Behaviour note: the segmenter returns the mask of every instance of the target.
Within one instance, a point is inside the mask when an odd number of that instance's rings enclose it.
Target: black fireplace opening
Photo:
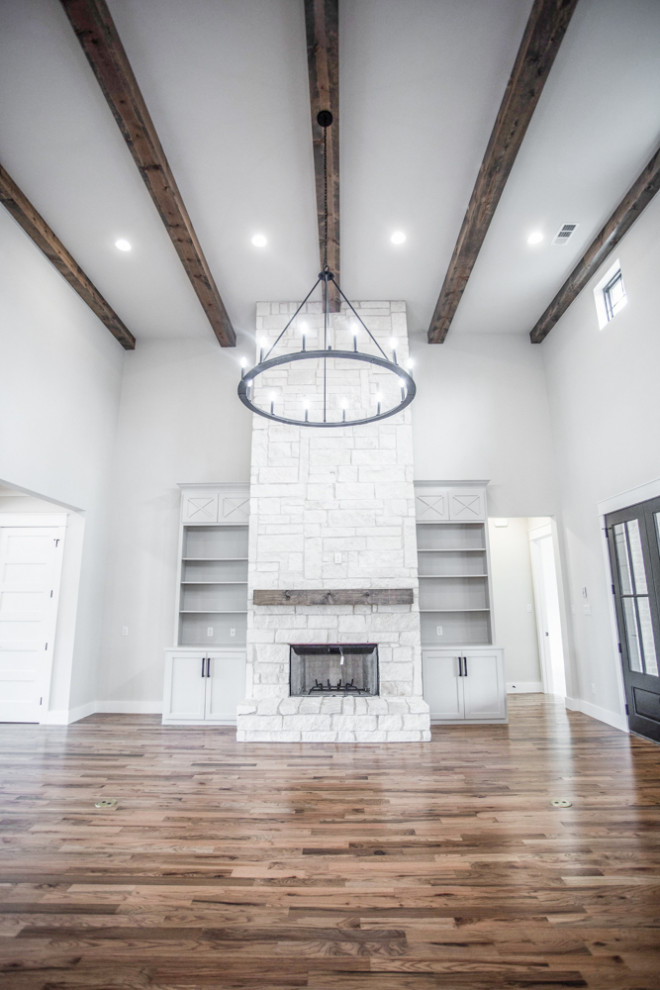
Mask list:
[[[343,644],[290,644],[290,696],[379,696],[378,648],[376,643],[347,643]]]

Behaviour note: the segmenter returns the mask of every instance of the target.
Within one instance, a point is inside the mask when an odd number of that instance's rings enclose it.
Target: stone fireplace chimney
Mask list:
[[[412,437],[409,408],[391,418],[355,427],[320,428],[285,425],[254,415],[250,493],[246,701],[237,710],[238,741],[379,742],[427,741],[430,737],[429,707],[422,697]],[[378,694],[365,696],[340,690],[312,691],[305,696],[290,695],[290,646],[306,644],[376,644],[378,659]],[[404,302],[355,303],[356,311],[386,351],[394,339],[399,362],[405,362],[409,350]],[[296,308],[296,304],[260,303],[257,309],[257,335],[273,342]],[[354,379],[350,372],[334,385],[352,404],[364,400],[364,372],[358,371]],[[304,371],[292,365],[279,373],[284,392],[302,395]],[[319,304],[307,303],[304,313],[312,340],[321,331],[323,319]],[[339,316],[335,334],[349,336],[346,321]],[[352,346],[342,339],[334,347]]]

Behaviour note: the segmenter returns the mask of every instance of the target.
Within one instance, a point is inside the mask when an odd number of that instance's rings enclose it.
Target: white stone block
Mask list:
[[[299,707],[298,712],[302,715],[315,715],[320,714],[323,699],[320,697],[303,697],[299,699]]]
[[[260,716],[270,716],[279,714],[279,706],[281,702],[281,695],[278,691],[278,694],[270,698],[263,698],[258,701],[256,714]]]
[[[312,714],[307,715],[301,714],[287,717],[287,728],[298,730],[304,733],[309,732],[329,732],[332,728],[332,716],[328,715]]]
[[[388,734],[384,731],[378,729],[372,732],[363,733],[359,730],[355,732],[356,740],[357,742],[371,744],[379,744],[386,743]]]
[[[246,716],[242,716],[237,720],[237,724],[242,731],[250,731],[254,730],[271,732],[281,730],[283,726],[282,716],[271,716],[250,715]]]
[[[256,702],[249,702],[247,701],[237,705],[237,716],[255,714],[257,710],[257,706]]]
[[[380,725],[377,725],[377,716],[373,715],[356,716],[354,715],[334,715],[332,719],[332,726],[336,731],[367,732],[374,731]]]
[[[311,743],[333,743],[337,741],[336,734],[334,731],[324,731],[302,730],[301,733],[301,741]]]
[[[281,715],[288,716],[298,713],[300,699],[296,697],[287,697],[280,700],[278,710]]]
[[[428,714],[430,710],[429,705],[421,696],[407,698],[409,707],[410,713],[415,714],[421,714],[423,713]]]
[[[403,716],[403,730],[417,730],[422,731],[430,728],[430,720],[428,714],[411,714]]]
[[[385,699],[378,697],[367,698],[367,710],[370,715],[380,715],[388,713],[388,705]]]
[[[389,714],[387,715],[382,715],[378,716],[378,728],[388,732],[403,729],[403,716],[399,714]]]

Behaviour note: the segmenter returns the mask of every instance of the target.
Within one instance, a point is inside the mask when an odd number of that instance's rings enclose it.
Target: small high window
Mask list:
[[[627,303],[627,298],[620,263],[618,259],[605,274],[594,289],[594,296],[600,330],[605,327]]]

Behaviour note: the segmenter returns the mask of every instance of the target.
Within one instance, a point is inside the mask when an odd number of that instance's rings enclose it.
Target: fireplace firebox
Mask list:
[[[290,696],[360,696],[379,696],[378,651],[377,643],[346,643],[342,644],[290,644]]]

